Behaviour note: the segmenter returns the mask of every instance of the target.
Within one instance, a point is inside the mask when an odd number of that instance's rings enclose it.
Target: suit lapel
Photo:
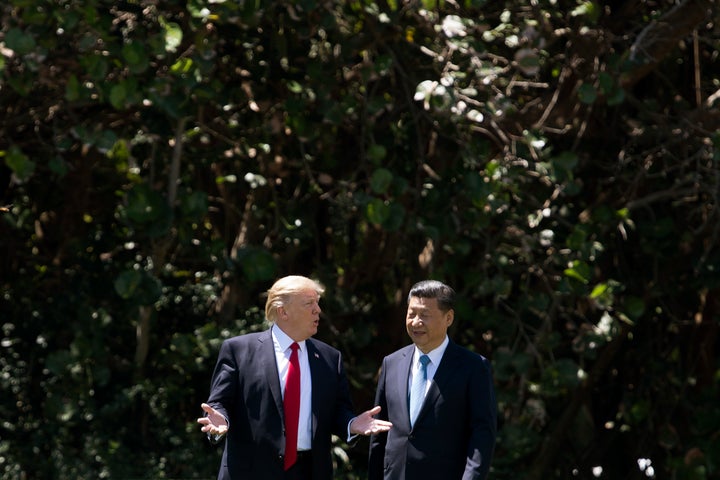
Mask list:
[[[274,343],[272,337],[271,328],[262,335],[258,337],[260,343],[259,350],[262,361],[263,369],[264,373],[267,378],[271,393],[281,417],[284,419],[283,406],[283,402],[276,357]]]
[[[409,394],[408,387],[411,371],[412,361],[414,350],[414,345],[410,345],[402,351],[402,356],[399,362],[398,368],[393,378],[388,378],[390,385],[397,385],[400,393],[401,405],[401,417],[406,423],[407,429],[410,430],[409,405]]]
[[[317,404],[317,399],[324,397],[314,390],[317,389],[321,389],[324,383],[320,377],[318,363],[320,360],[320,355],[313,343],[311,339],[307,339],[305,343],[307,350],[307,354],[310,371],[312,389],[311,402],[312,432],[312,438],[314,441],[318,422],[318,413],[322,406]]]
[[[456,345],[451,341],[448,345],[439,364],[435,374],[432,379],[423,403],[416,419],[416,425],[421,419],[424,412],[429,406],[434,404],[440,395],[440,388],[451,376],[456,369],[461,368],[457,361],[457,355]]]

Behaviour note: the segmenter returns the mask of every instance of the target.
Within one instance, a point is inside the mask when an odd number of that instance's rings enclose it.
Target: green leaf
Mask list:
[[[72,102],[76,101],[80,99],[80,83],[76,75],[72,74],[68,79],[65,90],[65,96],[66,100]]]
[[[624,311],[631,319],[636,320],[644,314],[645,310],[645,302],[641,298],[634,296],[628,296],[625,300],[625,306]]]
[[[595,102],[597,98],[597,92],[595,88],[592,84],[583,83],[578,90],[578,97],[581,102],[585,104],[591,104]]]
[[[179,24],[172,22],[168,22],[162,17],[160,17],[159,21],[164,30],[165,50],[169,52],[175,52],[182,42],[183,36],[183,32]]]
[[[603,71],[599,73],[598,77],[599,79],[599,86],[602,93],[606,95],[615,88],[615,79],[608,73]]]
[[[239,265],[244,276],[249,282],[254,283],[268,281],[274,277],[277,269],[276,261],[270,252],[263,248],[253,247],[244,247],[238,250],[236,261]]]
[[[298,94],[302,92],[302,85],[296,81],[292,80],[288,81],[287,85],[289,90],[293,93]]]
[[[368,220],[372,223],[377,225],[381,225],[389,219],[390,215],[390,208],[387,202],[377,198],[373,198],[368,204],[366,208],[366,216]]]
[[[122,84],[117,84],[112,87],[109,98],[111,104],[115,109],[120,110],[125,107],[125,102],[127,95],[126,90],[124,84],[120,83]]]
[[[591,292],[590,297],[594,299],[601,297],[606,292],[608,291],[608,285],[604,283],[603,283],[596,285]]]
[[[19,181],[23,182],[29,179],[35,171],[36,163],[31,160],[16,146],[11,146],[5,155],[5,163],[13,172]]]
[[[48,166],[51,171],[56,174],[60,177],[64,177],[68,171],[68,166],[64,159],[59,156],[55,156],[49,161]]]
[[[373,144],[368,149],[368,157],[374,164],[378,164],[381,161],[386,157],[387,151],[383,145]]]
[[[621,87],[617,87],[612,89],[610,93],[607,97],[607,102],[609,106],[613,106],[618,105],[623,103],[625,99],[625,92]]]
[[[105,81],[108,70],[108,62],[106,58],[99,55],[88,55],[80,58],[80,62],[84,69],[90,76],[93,81],[101,83]]]
[[[125,44],[122,49],[122,55],[131,71],[134,73],[142,73],[149,67],[149,60],[146,53],[144,44],[139,42],[130,42],[132,43]]]
[[[401,227],[404,222],[405,216],[405,209],[400,203],[396,202],[391,202],[389,214],[386,220],[382,224],[385,229],[389,231],[397,231]]]
[[[596,23],[599,17],[601,12],[601,8],[594,2],[590,1],[586,1],[581,3],[571,11],[571,16],[584,16],[588,18],[592,24]]]
[[[140,289],[135,297],[136,301],[141,305],[153,305],[162,295],[162,285],[159,279],[149,274],[144,272],[140,286]]]
[[[126,206],[124,210],[126,217],[132,225],[144,231],[151,237],[156,237],[167,233],[172,223],[172,211],[162,195],[145,184],[137,184],[126,194]]]
[[[183,215],[191,219],[200,220],[207,212],[209,207],[208,196],[205,192],[197,191],[181,197],[180,202],[180,210]]]
[[[68,369],[71,363],[73,363],[74,359],[71,353],[67,350],[57,350],[48,354],[45,361],[45,366],[52,374],[60,376],[64,374]]]
[[[185,57],[181,57],[170,67],[170,71],[176,74],[185,74],[191,71],[193,67],[194,63],[192,59]]]
[[[162,293],[161,283],[158,279],[146,272],[132,269],[121,272],[115,280],[114,287],[117,294],[122,298],[139,305],[151,305],[159,299]]]
[[[6,47],[12,50],[17,54],[21,56],[30,53],[35,49],[36,45],[34,37],[18,28],[10,28],[6,34],[4,40]]]
[[[578,163],[578,158],[576,154],[572,152],[566,151],[560,154],[552,159],[552,162],[555,168],[557,168],[568,171],[572,171],[576,167]]]
[[[561,358],[542,372],[542,377],[540,387],[541,392],[546,396],[551,397],[555,397],[564,394],[577,385],[579,381],[578,374],[579,367],[575,362],[570,359],[565,358]]]
[[[388,189],[392,183],[393,178],[393,174],[387,169],[383,168],[379,168],[373,172],[370,180],[370,184],[372,191],[378,194],[386,193]]]
[[[125,171],[125,167],[130,157],[130,149],[128,141],[124,139],[118,139],[107,153],[107,157],[110,159],[116,160],[116,165],[120,166],[119,171]]]
[[[140,286],[142,279],[142,274],[136,270],[126,270],[117,277],[114,282],[114,287],[117,294],[122,298],[127,300],[131,298]]]
[[[579,261],[575,261],[571,263],[571,267],[564,270],[564,274],[568,277],[579,281],[585,284],[589,283],[591,272],[590,266],[584,262]]]

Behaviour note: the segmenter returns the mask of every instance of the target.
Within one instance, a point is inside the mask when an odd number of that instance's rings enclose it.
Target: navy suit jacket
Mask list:
[[[382,406],[382,411],[377,417],[391,421],[394,427],[388,432],[372,436],[370,440],[369,480],[438,480],[480,480],[486,478],[494,449],[497,427],[497,408],[490,363],[486,358],[461,347],[450,341],[434,376],[414,426],[410,427],[408,397],[408,384],[415,345],[406,346],[384,358],[374,404]]]
[[[223,341],[212,378],[210,395],[207,403],[222,413],[228,420],[229,425],[218,479],[266,480],[283,478],[284,434],[283,402],[271,330],[234,337]],[[331,435],[335,434],[346,439],[348,422],[354,417],[348,382],[339,351],[318,340],[308,339],[306,342],[312,382],[312,459],[314,480],[332,480]]]

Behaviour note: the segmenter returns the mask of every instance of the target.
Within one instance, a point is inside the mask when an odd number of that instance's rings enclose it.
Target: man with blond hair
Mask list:
[[[269,289],[265,309],[266,318],[273,324],[269,330],[233,337],[223,342],[212,378],[209,400],[201,406],[206,415],[197,420],[214,443],[224,440],[224,450],[218,476],[220,480],[243,479],[332,480],[331,434],[351,439],[356,435],[368,435],[389,430],[392,423],[372,418],[381,411],[379,406],[354,416],[346,375],[340,352],[327,344],[312,338],[317,332],[321,310],[319,302],[324,289],[319,283],[306,277],[293,275],[281,278]]]

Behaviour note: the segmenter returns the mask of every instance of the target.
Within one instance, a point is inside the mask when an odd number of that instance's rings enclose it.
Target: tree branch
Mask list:
[[[698,25],[712,18],[711,14],[717,0],[685,0],[666,13],[657,20],[649,24],[639,35],[626,54],[627,58],[634,64],[634,68],[621,75],[620,82],[622,88],[627,89],[631,87],[655,69],[677,44],[682,39],[691,35]]]

